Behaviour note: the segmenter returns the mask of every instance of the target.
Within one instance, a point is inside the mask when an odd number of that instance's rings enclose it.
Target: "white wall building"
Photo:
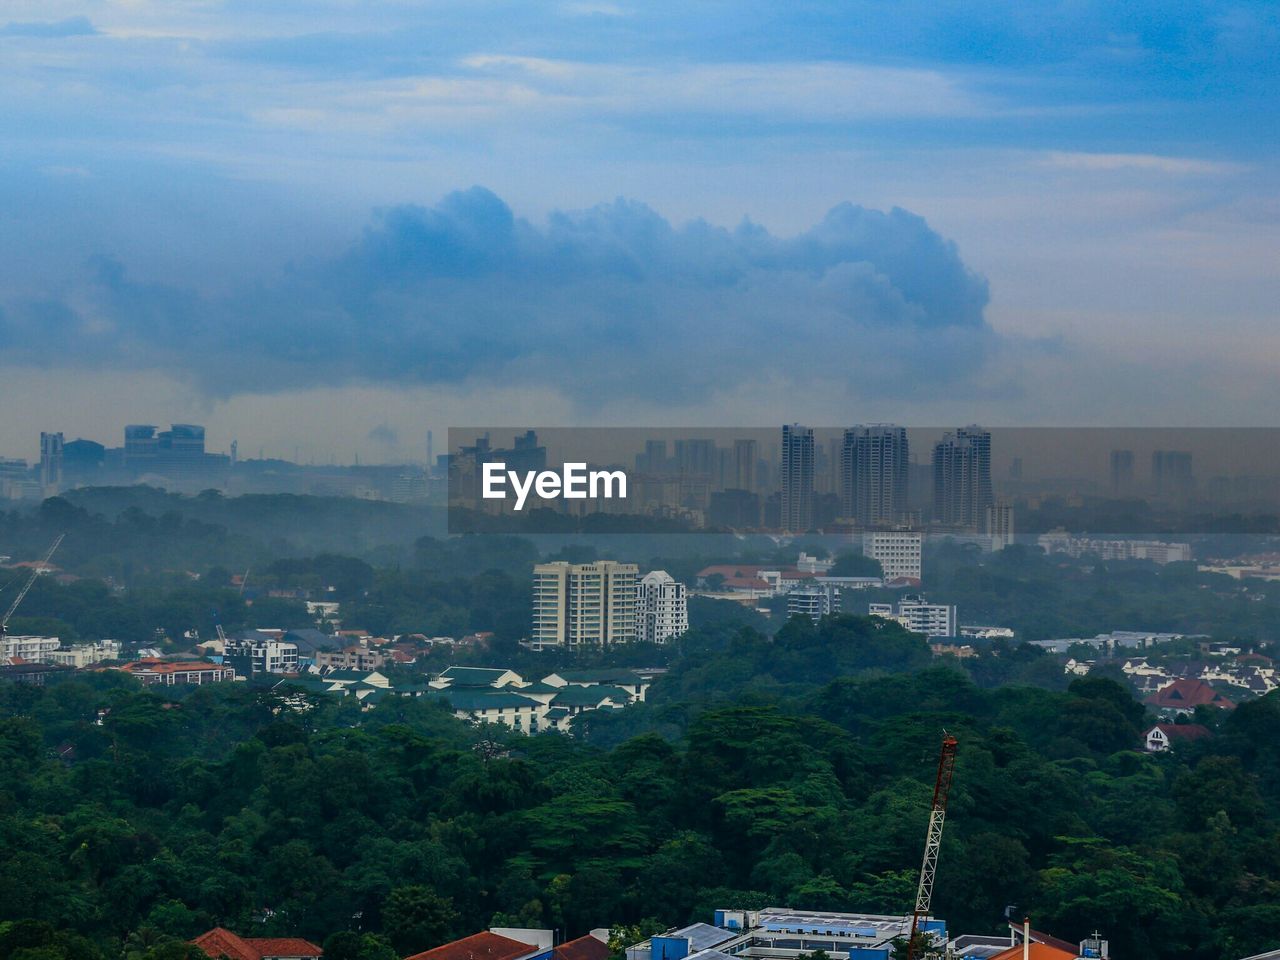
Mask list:
[[[118,660],[120,656],[121,644],[115,640],[106,639],[93,643],[77,644],[67,649],[58,649],[48,653],[46,662],[70,667],[81,668],[107,660]]]
[[[899,601],[896,605],[885,603],[873,603],[869,605],[868,611],[870,615],[896,620],[909,630],[932,637],[956,637],[956,609],[954,605],[927,603],[923,597],[909,596]]]
[[[562,561],[538,564],[533,569],[533,620],[530,639],[535,648],[554,646],[604,646],[635,641],[637,634],[636,599],[638,566],[604,559],[595,563],[572,564]]]
[[[685,585],[675,580],[667,572],[659,570],[648,573],[637,582],[637,610],[638,640],[651,643],[664,643],[688,631],[687,594]]]
[[[922,576],[922,533],[912,531],[869,531],[862,534],[862,550],[865,556],[878,561],[882,565],[884,579],[888,581],[900,578],[908,578],[919,581]]]
[[[17,658],[28,663],[50,663],[49,656],[60,648],[60,639],[55,637],[26,636],[22,635],[6,635],[0,642],[0,663],[7,663]]]

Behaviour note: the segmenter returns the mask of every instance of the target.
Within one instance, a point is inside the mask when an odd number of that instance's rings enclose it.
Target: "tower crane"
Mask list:
[[[52,556],[59,546],[66,535],[61,533],[54,541],[41,561],[33,568],[29,577],[0,621],[0,638],[7,634],[7,625],[40,574],[48,564]]]
[[[925,846],[908,944],[907,960],[915,960],[917,949],[917,937],[921,919],[929,916],[931,909],[931,899],[947,804],[954,768],[958,743],[957,739],[944,731],[938,764]]]

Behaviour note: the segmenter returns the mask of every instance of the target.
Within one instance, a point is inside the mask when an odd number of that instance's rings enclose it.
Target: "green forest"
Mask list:
[[[911,905],[939,740],[944,728],[960,740],[960,748],[934,907],[956,933],[994,931],[1011,905],[1061,937],[1078,938],[1099,927],[1124,958],[1220,958],[1274,947],[1280,919],[1280,762],[1271,748],[1280,733],[1280,695],[1201,719],[1215,726],[1216,736],[1159,757],[1137,751],[1145,711],[1111,680],[1084,678],[1059,691],[1010,682],[981,687],[966,673],[932,664],[923,640],[881,620],[834,616],[815,627],[795,621],[772,637],[732,624],[694,631],[646,704],[596,721],[580,738],[476,730],[422,699],[389,701],[368,713],[343,700],[317,700],[293,710],[271,692],[236,684],[156,693],[115,674],[86,675],[47,687],[0,686],[0,954],[6,960],[107,960],[124,955],[162,958],[181,953],[180,941],[218,923],[246,934],[305,936],[330,945],[336,956],[383,958],[418,951],[492,924],[555,927],[571,937],[598,926],[658,927],[708,917],[716,906],[907,911]]]

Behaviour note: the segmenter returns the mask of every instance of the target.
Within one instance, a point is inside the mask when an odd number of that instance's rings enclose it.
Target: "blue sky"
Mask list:
[[[208,422],[212,444],[327,458],[414,456],[427,426],[533,419],[548,423],[916,422],[1269,424],[1280,384],[1280,192],[1277,188],[1280,14],[1267,3],[491,3],[8,0],[0,17],[0,361],[0,453],[29,456],[40,427],[111,440],[125,420]]]

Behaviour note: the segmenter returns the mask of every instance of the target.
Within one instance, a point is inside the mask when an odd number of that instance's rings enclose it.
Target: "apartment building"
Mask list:
[[[530,638],[531,645],[538,648],[554,646],[566,647],[601,646],[636,641],[638,634],[637,607],[638,567],[634,564],[605,561],[583,564],[558,561],[535,565],[533,573],[533,619]]]
[[[640,579],[637,585],[637,609],[638,639],[651,643],[663,643],[688,631],[687,594],[685,585],[675,580],[665,571],[652,571]]]

